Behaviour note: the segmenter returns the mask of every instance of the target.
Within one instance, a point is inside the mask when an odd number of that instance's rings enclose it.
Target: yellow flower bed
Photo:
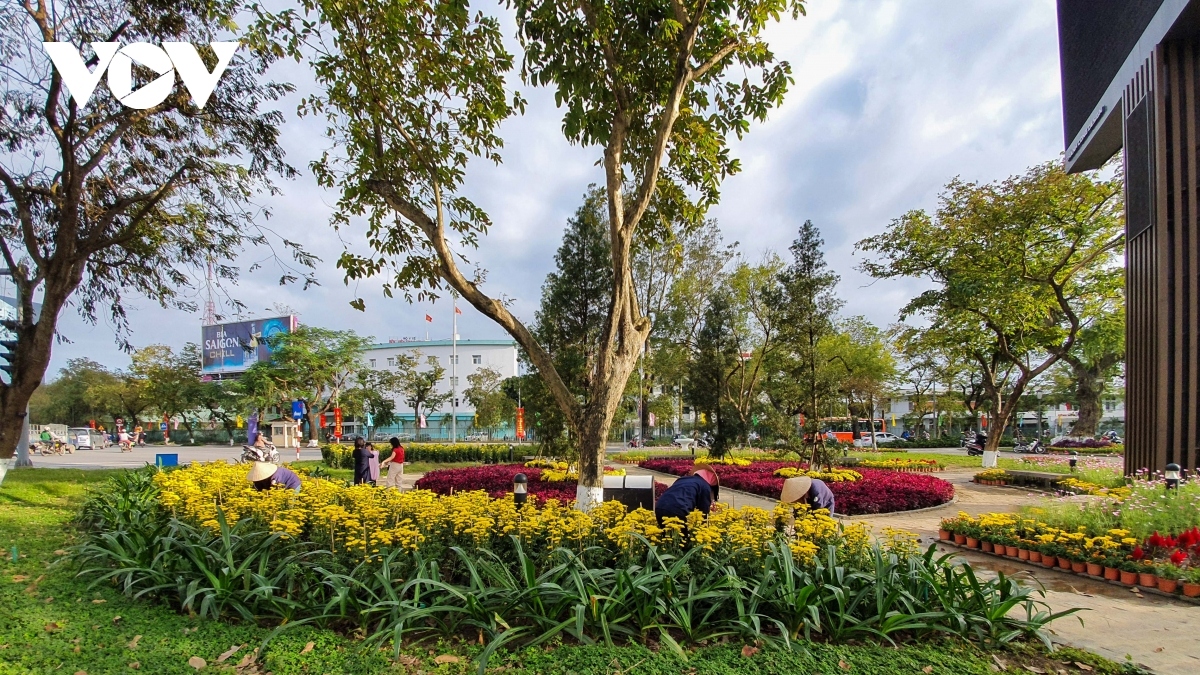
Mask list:
[[[775,471],[774,475],[778,477],[789,478],[805,476],[827,482],[854,482],[862,479],[862,475],[858,472],[853,470],[836,468],[829,471],[810,470],[788,467],[784,467]]]
[[[301,476],[302,492],[280,489],[257,492],[246,479],[247,466],[213,462],[156,474],[161,504],[181,520],[219,531],[218,507],[230,523],[248,517],[273,532],[307,539],[330,551],[368,557],[387,548],[413,550],[454,546],[497,548],[515,534],[529,551],[549,551],[562,546],[578,551],[597,546],[611,555],[644,553],[643,539],[669,550],[682,548],[684,522],[669,517],[660,528],[653,513],[642,508],[629,513],[621,503],[609,500],[586,514],[552,499],[540,505],[532,502],[519,511],[510,497],[492,500],[483,491],[461,492],[448,497],[421,490],[403,492]],[[838,545],[845,556],[863,556],[870,543],[865,525],[842,526],[825,512],[779,504],[772,512],[752,507],[734,509],[717,506],[707,521],[694,512],[686,524],[694,544],[709,552],[753,564],[794,516],[795,538],[788,541],[797,559],[807,562],[828,545]]]
[[[752,461],[749,459],[738,458],[730,455],[720,459],[715,459],[708,457],[697,457],[694,461],[694,466],[703,466],[720,465],[746,467],[751,465]]]
[[[1127,487],[1108,488],[1094,483],[1073,478],[1065,478],[1058,481],[1058,487],[1062,488],[1077,494],[1110,496],[1122,500],[1128,498],[1132,492],[1131,488]]]
[[[541,482],[578,482],[578,471],[574,468],[568,469],[564,463],[558,463],[563,465],[561,469],[557,468],[546,468],[541,471],[540,478]],[[622,476],[626,475],[626,470],[622,468],[605,467],[604,474],[608,476]]]

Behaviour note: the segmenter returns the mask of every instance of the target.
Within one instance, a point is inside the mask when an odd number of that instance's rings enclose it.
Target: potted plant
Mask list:
[[[1157,586],[1157,579],[1155,566],[1149,562],[1139,563],[1137,571],[1138,573],[1138,585],[1144,587],[1152,588]]]
[[[995,545],[992,541],[982,540],[981,543],[981,550],[986,553],[995,553]]]
[[[1182,569],[1169,560],[1156,566],[1155,570],[1157,578],[1157,586],[1158,590],[1164,593],[1175,593],[1178,587],[1180,578],[1183,576]]]
[[[1193,598],[1200,597],[1200,567],[1189,567],[1184,572],[1182,580],[1182,592],[1184,596]]]
[[[1136,585],[1138,580],[1138,573],[1137,575],[1138,564],[1131,560],[1125,560],[1120,563],[1120,571],[1119,580],[1123,585],[1132,586]]]

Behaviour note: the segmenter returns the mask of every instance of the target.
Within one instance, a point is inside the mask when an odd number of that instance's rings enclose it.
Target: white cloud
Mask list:
[[[778,57],[791,61],[795,82],[783,106],[732,148],[745,170],[725,183],[722,202],[714,211],[729,239],[739,239],[751,260],[770,247],[784,253],[802,220],[812,219],[825,235],[829,263],[843,275],[839,293],[847,300],[846,310],[885,325],[921,284],[917,280],[873,285],[854,269],[853,242],[884,229],[890,220],[913,208],[934,208],[939,189],[953,176],[982,181],[996,180],[1057,156],[1062,146],[1055,8],[1052,0],[877,2],[816,0],[808,5],[809,15],[773,28],[767,34]],[[521,88],[530,103],[528,115],[505,123],[506,148],[502,167],[480,163],[469,171],[468,191],[491,215],[495,226],[471,258],[489,270],[488,289],[513,298],[518,315],[531,320],[565,223],[589,183],[601,181],[597,149],[572,146],[561,137],[561,115],[550,91]],[[322,285],[309,291],[277,286],[269,264],[228,291],[261,314],[276,301],[297,308],[304,322],[355,329],[380,338],[426,334],[425,312],[436,315],[431,336],[450,335],[449,304],[409,306],[403,299],[384,299],[375,280],[348,289],[334,265],[344,243],[357,233],[334,233],[327,222],[337,195],[318,190],[305,168],[324,146],[319,121],[290,117],[282,136],[291,164],[305,170],[305,176],[283,185],[284,196],[268,201],[275,214],[269,225],[302,242],[324,259],[317,273]],[[165,311],[140,301],[132,313],[135,345],[163,342],[174,345],[199,338],[199,316]],[[116,351],[109,326],[87,327],[68,309],[60,326],[73,344],[55,346],[52,371],[73,357],[87,356],[117,367],[127,360]],[[464,337],[502,337],[503,331],[466,306],[458,331]],[[292,66],[280,71],[303,90],[312,84],[303,68]],[[360,295],[368,300],[366,314],[350,309],[347,302]],[[262,251],[246,253],[243,264],[265,257]]]

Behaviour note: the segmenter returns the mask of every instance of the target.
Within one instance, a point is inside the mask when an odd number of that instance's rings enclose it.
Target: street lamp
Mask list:
[[[1175,463],[1171,463],[1165,466],[1165,470],[1166,490],[1177,490],[1180,479],[1180,475],[1181,469],[1179,465]]]
[[[513,480],[513,494],[515,504],[518,510],[525,504],[527,497],[527,487],[528,479],[524,473],[517,473]]]

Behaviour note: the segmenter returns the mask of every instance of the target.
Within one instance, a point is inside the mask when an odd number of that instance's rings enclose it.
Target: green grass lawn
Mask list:
[[[230,672],[273,631],[271,626],[193,619],[160,605],[125,598],[108,584],[90,588],[88,575],[80,576],[65,554],[72,542],[70,518],[89,485],[108,478],[112,470],[14,469],[0,486],[0,539],[5,553],[0,569],[0,675],[35,673],[196,673],[189,660],[204,659],[203,672]],[[518,675],[732,673],[990,674],[996,656],[1015,671],[1028,664],[1050,673],[1064,667],[1076,673],[1075,660],[1090,665],[1093,673],[1112,674],[1127,670],[1093,655],[1071,650],[1048,655],[1035,645],[987,653],[967,644],[947,642],[900,647],[805,644],[801,650],[785,653],[763,650],[743,656],[743,643],[718,644],[690,652],[686,662],[674,653],[639,646],[617,647],[552,645],[501,654],[493,659],[490,670]],[[407,645],[395,661],[390,651],[367,650],[355,639],[305,625],[279,633],[266,647],[259,667],[236,669],[237,673],[273,672],[278,675],[309,673],[475,673],[477,646],[436,644]],[[437,663],[438,657],[452,656],[458,661]],[[222,663],[220,656],[234,650]]]

